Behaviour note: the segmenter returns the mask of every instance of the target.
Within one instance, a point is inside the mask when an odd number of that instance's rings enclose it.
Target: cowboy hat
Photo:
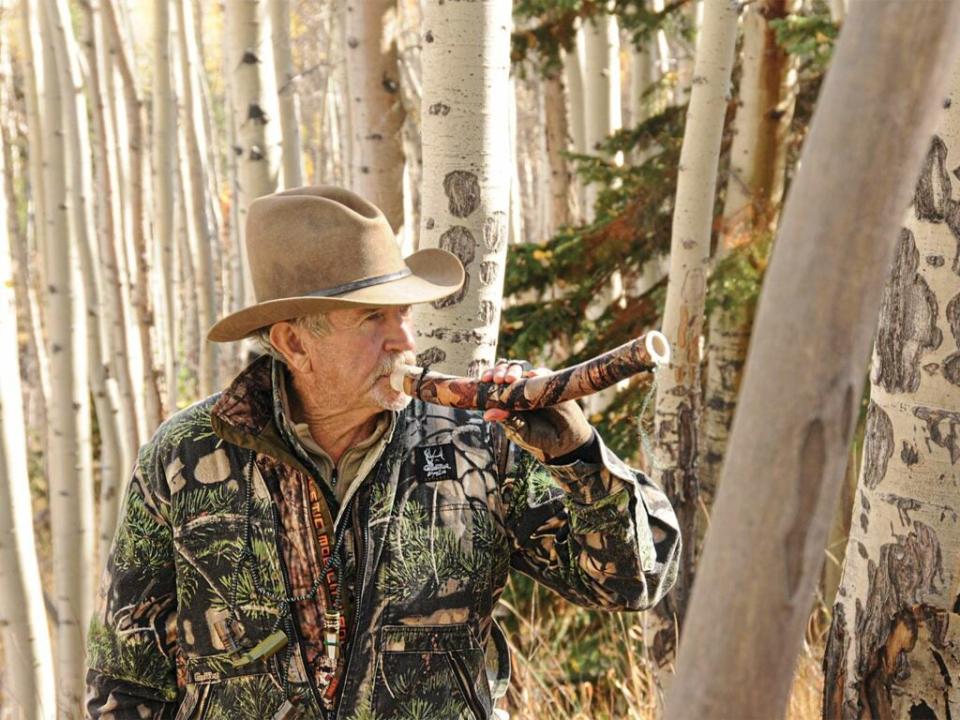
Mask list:
[[[434,301],[456,292],[464,282],[464,268],[456,255],[440,249],[424,249],[403,258],[391,226],[379,209],[351,191],[333,186],[305,186],[258,198],[249,205],[246,229],[247,259],[257,302],[221,319],[209,330],[208,339],[215,342],[237,341],[273,323],[336,308],[403,305]]]

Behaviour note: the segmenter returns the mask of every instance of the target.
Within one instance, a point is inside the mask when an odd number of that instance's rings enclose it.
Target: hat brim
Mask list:
[[[402,278],[366,287],[334,297],[293,297],[262,302],[226,316],[211,327],[206,338],[214,342],[230,342],[244,339],[260,329],[273,323],[338,308],[407,305],[434,301],[452,294],[460,289],[464,281],[464,267],[453,253],[431,247],[414,253],[403,260],[412,273]]]

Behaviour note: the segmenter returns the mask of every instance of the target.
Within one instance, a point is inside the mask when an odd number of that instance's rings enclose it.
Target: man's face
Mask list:
[[[311,367],[319,370],[310,374],[310,383],[318,398],[326,397],[340,409],[359,409],[363,408],[401,410],[411,401],[409,397],[392,389],[389,380],[390,374],[398,364],[415,364],[414,339],[411,306],[392,306],[385,307],[331,310],[326,314],[332,331],[319,337],[309,332],[303,333],[303,342],[311,361]]]

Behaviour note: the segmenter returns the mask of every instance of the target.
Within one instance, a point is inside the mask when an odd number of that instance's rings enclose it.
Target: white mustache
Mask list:
[[[376,367],[371,375],[374,381],[385,375],[390,375],[395,369],[401,365],[415,365],[416,357],[413,352],[407,351],[388,354],[380,358]]]

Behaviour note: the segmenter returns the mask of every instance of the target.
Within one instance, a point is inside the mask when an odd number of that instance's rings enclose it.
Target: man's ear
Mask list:
[[[301,328],[285,321],[274,323],[271,327],[269,337],[272,345],[284,358],[289,367],[301,372],[307,372],[310,368],[310,359],[301,337]]]

